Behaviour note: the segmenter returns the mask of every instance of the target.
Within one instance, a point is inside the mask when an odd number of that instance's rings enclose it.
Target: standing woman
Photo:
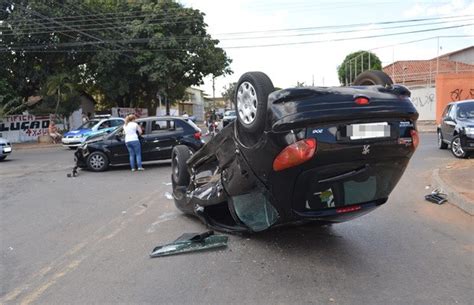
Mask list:
[[[131,114],[126,117],[124,127],[125,137],[125,141],[127,148],[129,152],[129,156],[131,168],[132,171],[135,171],[135,160],[136,158],[137,167],[138,171],[142,171],[145,169],[142,167],[141,146],[138,136],[142,134],[142,130],[140,126],[135,122],[137,116]]]

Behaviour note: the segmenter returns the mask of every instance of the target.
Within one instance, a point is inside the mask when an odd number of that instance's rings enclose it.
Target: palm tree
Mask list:
[[[62,99],[66,100],[72,95],[75,90],[76,84],[72,82],[70,77],[67,73],[63,72],[58,74],[53,75],[48,78],[46,84],[47,90],[47,94],[51,96],[57,94],[57,101],[55,109],[55,115],[57,115],[59,105]]]

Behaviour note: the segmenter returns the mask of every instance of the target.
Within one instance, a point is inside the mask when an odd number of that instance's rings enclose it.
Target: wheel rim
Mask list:
[[[99,155],[92,155],[90,159],[90,164],[93,169],[101,169],[105,164],[105,160],[103,156]]]
[[[440,132],[438,132],[438,143],[439,147],[441,147],[443,143],[442,141],[442,137]]]
[[[452,151],[455,155],[459,157],[464,155],[464,152],[461,146],[460,139],[461,138],[457,138],[453,140],[452,145]]]
[[[253,123],[256,118],[257,114],[257,109],[258,101],[255,89],[250,82],[244,82],[238,87],[237,98],[238,114],[241,121],[246,125]]]

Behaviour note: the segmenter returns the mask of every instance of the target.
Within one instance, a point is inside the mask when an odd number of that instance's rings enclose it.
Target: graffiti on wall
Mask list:
[[[50,115],[43,116],[27,115],[11,115],[0,119],[0,131],[2,134],[2,136],[8,139],[13,142],[18,142],[31,141],[36,140],[40,136],[48,134],[48,129],[50,122]]]
[[[420,88],[416,89],[411,89],[411,99],[420,116],[419,115],[419,120],[435,120],[436,116],[436,103],[435,88]]]
[[[466,90],[457,88],[450,92],[451,100],[452,101],[457,101],[469,99],[474,99],[474,89],[470,89]]]

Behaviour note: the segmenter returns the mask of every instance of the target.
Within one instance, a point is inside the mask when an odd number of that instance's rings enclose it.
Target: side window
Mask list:
[[[110,125],[110,121],[104,121],[103,124],[102,122],[98,128],[98,130],[99,130],[111,127]]]
[[[141,121],[143,122],[139,122],[138,124],[141,128],[142,132],[142,134],[146,134],[147,129],[146,131],[147,122],[145,121]]]
[[[111,127],[121,126],[123,123],[123,121],[121,120],[111,120],[110,123],[111,123]]]
[[[156,120],[151,122],[151,133],[161,133],[173,131],[178,130],[182,130],[182,127],[174,124],[176,123],[172,120]]]
[[[453,104],[449,110],[448,115],[448,116],[453,119],[456,118],[455,112],[456,108],[455,104],[454,106]]]
[[[448,105],[444,110],[442,114],[442,118],[446,117],[449,112],[449,108],[450,109],[452,105]]]

